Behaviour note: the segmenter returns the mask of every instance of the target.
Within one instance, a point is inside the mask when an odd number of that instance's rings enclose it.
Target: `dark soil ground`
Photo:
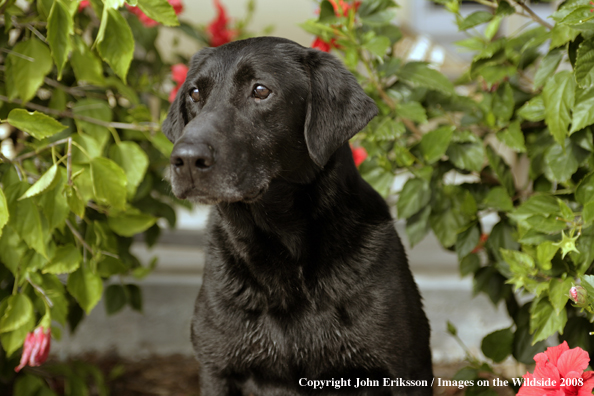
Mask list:
[[[162,357],[138,361],[125,361],[115,358],[92,359],[102,370],[108,378],[115,375],[115,378],[108,382],[112,396],[199,396],[198,362],[192,358],[177,356]],[[452,363],[454,364],[438,365],[434,366],[434,376],[442,378],[452,378],[457,371],[464,366],[464,363]],[[434,396],[454,396],[463,395],[464,391],[454,387],[435,387]]]
[[[114,356],[86,356],[76,361],[96,366],[103,372],[109,391],[109,396],[200,396],[199,387],[199,363],[193,358],[181,356],[156,357],[138,361],[130,361]],[[434,365],[434,378],[451,379],[459,369],[465,366],[464,362]],[[463,396],[466,390],[455,387],[434,386],[434,396]],[[64,382],[50,380],[53,389],[59,394],[64,394]],[[514,394],[509,388],[503,389],[497,389],[498,396],[510,396]],[[8,389],[0,386],[0,396],[11,396],[12,392]],[[93,385],[89,396],[95,396],[100,394]],[[72,367],[76,366],[75,362]]]

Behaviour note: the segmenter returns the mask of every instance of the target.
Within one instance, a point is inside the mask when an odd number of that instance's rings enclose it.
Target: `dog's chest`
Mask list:
[[[371,367],[379,363],[377,357],[370,354],[371,349],[365,339],[342,325],[336,320],[320,315],[314,324],[311,319],[306,322],[293,322],[282,325],[273,318],[266,316],[243,322],[243,332],[236,332],[228,338],[224,353],[227,369],[232,372],[268,377],[289,378],[299,373],[314,377],[332,371],[340,370],[341,367]]]

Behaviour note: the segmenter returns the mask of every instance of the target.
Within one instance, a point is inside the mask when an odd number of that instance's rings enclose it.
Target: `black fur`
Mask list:
[[[402,245],[396,233],[385,201],[361,178],[353,162],[348,141],[377,114],[377,108],[348,71],[331,55],[278,38],[264,37],[234,42],[215,49],[205,49],[194,56],[186,81],[173,104],[162,129],[175,144],[172,156],[172,188],[177,197],[214,204],[208,224],[209,241],[203,285],[197,300],[191,338],[201,367],[202,396],[234,395],[283,396],[315,394],[390,395],[404,394],[431,395],[432,374],[429,327]],[[354,387],[358,379],[427,380],[428,387]],[[320,390],[298,384],[303,377],[312,380],[350,379],[352,384],[339,390],[327,386]],[[264,85],[273,93],[266,99],[258,100],[251,95],[256,85]],[[198,87],[201,99],[195,103],[190,100],[189,93]]]

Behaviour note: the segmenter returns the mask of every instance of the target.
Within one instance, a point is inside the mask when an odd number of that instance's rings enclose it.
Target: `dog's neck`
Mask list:
[[[310,293],[333,293],[324,286],[324,277],[346,277],[344,281],[348,283],[348,269],[343,267],[340,274],[333,272],[331,263],[344,257],[353,257],[365,250],[365,258],[356,263],[355,272],[364,271],[369,258],[378,252],[368,251],[366,247],[371,223],[376,229],[383,222],[386,228],[392,227],[392,220],[384,200],[367,184],[363,181],[354,164],[349,146],[345,145],[336,152],[325,166],[309,184],[299,184],[276,179],[265,194],[255,203],[220,203],[210,231],[218,236],[212,240],[217,253],[225,255],[226,271],[243,274],[232,279],[252,279],[248,282],[230,288],[240,290],[252,290],[253,296],[245,300],[245,309],[276,309],[287,313],[308,301],[315,301],[309,298]]]
[[[310,229],[316,225],[319,219],[325,219],[325,225],[329,218],[339,217],[336,224],[340,224],[342,212],[347,208],[350,195],[360,181],[360,177],[353,163],[349,146],[345,145],[334,154],[324,168],[318,172],[309,183],[297,183],[281,179],[273,180],[268,189],[258,200],[252,203],[237,202],[233,203],[221,203],[216,206],[220,215],[228,227],[228,234],[230,238],[255,235],[278,240],[287,250],[292,258],[298,260],[306,253],[308,241],[317,230]]]

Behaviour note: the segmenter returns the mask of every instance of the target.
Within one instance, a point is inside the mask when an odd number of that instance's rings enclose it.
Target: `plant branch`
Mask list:
[[[553,26],[539,17],[536,13],[522,1],[520,0],[510,0],[511,3],[517,5],[523,9],[528,15],[531,19],[550,30],[552,30]]]
[[[384,102],[389,106],[392,111],[395,111],[396,104],[394,103],[393,99],[389,97],[383,88],[378,80],[374,78],[374,74],[367,60],[360,51],[359,56],[367,70],[369,77],[369,79],[376,90]],[[422,136],[422,134],[411,120],[401,117],[400,118],[401,120],[407,128],[411,130],[415,136],[420,137]]]
[[[67,153],[67,182],[69,186],[72,186],[72,137],[70,137],[66,140],[68,140]]]
[[[45,150],[68,142],[70,138],[66,138],[54,142],[38,150],[35,150],[24,154],[20,156],[15,158],[14,161],[20,162],[25,159],[35,156],[41,152]]]
[[[109,122],[85,116],[75,114],[69,111],[61,111],[53,109],[33,103],[29,102],[25,104],[22,100],[18,99],[10,100],[7,96],[0,95],[0,101],[17,104],[26,107],[30,109],[39,111],[56,116],[70,118],[95,124],[108,128],[127,129],[148,132],[159,129],[159,125],[153,122],[149,122],[141,124],[137,124],[117,122]]]
[[[78,231],[67,218],[66,223],[72,233],[79,242],[83,245],[86,250],[92,254],[93,254],[93,250],[92,249],[87,243]]]

